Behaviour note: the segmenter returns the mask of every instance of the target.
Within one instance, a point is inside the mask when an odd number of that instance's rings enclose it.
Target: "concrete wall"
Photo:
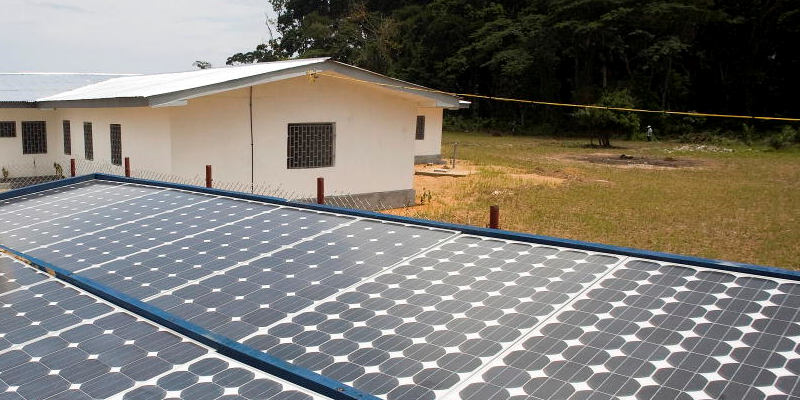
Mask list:
[[[253,129],[255,160],[254,179],[256,183],[277,184],[297,196],[311,196],[315,193],[316,177],[326,178],[326,188],[331,195],[337,192],[353,194],[413,189],[413,138],[417,105],[414,101],[387,92],[336,80],[319,80],[312,84],[305,77],[301,77],[253,87]],[[190,100],[187,106],[169,108],[172,137],[172,169],[177,175],[192,176],[201,173],[206,164],[213,164],[214,180],[250,182],[250,158],[249,87]],[[327,168],[287,169],[288,123],[334,123],[336,135],[335,165]]]
[[[69,120],[71,124],[72,157],[82,163],[89,162],[85,159],[84,122],[91,122],[93,135],[93,161],[99,165],[111,165],[110,124],[121,124],[122,156],[132,158],[132,169],[138,169],[161,173],[171,173],[170,152],[171,145],[169,116],[166,110],[161,108],[132,107],[130,108],[96,108],[62,109],[56,110],[57,120],[57,129],[60,139],[62,132],[62,120]],[[63,155],[63,146],[59,143],[57,150]]]
[[[310,82],[305,76],[252,87],[254,181],[280,187],[295,197],[314,196],[316,177],[325,177],[328,195],[392,192],[392,197],[413,199],[413,163],[415,154],[438,155],[440,151],[442,110],[419,96],[330,78]],[[251,182],[250,87],[192,99],[184,106],[157,108],[144,107],[59,109],[46,111],[31,109],[0,109],[0,120],[46,120],[48,132],[48,155],[21,155],[21,126],[15,139],[0,139],[0,165],[13,158],[17,162],[46,163],[51,170],[53,160],[67,160],[71,157],[84,162],[83,122],[93,122],[94,162],[104,165],[110,165],[110,124],[120,124],[122,128],[122,154],[131,158],[133,168],[191,178],[204,176],[204,165],[211,164],[215,181]],[[325,168],[287,169],[288,125],[292,123],[335,123],[335,166]],[[71,120],[72,156],[63,155],[62,120]],[[416,115],[426,115],[426,137],[424,141],[414,141]]]
[[[10,171],[10,177],[45,175],[54,174],[53,162],[61,159],[58,155],[63,153],[61,124],[53,110],[46,110],[15,108],[0,109],[0,121],[14,121],[16,125],[16,137],[8,138],[0,138],[0,166]],[[47,133],[47,154],[22,154],[22,121],[45,121]]]
[[[416,102],[389,92],[334,79],[320,79],[311,85],[304,77],[255,87],[254,93],[255,127],[258,133],[256,143],[256,181],[270,181],[276,177],[290,189],[303,194],[314,194],[316,177],[321,176],[326,179],[326,188],[329,192],[364,193],[413,189],[413,139],[415,123]],[[286,169],[288,123],[331,122],[335,124],[336,140],[335,165],[329,168]]]
[[[212,165],[214,181],[250,182],[250,139],[248,103],[249,99],[249,89],[240,89],[190,100],[187,106],[167,108],[172,136],[171,161],[171,169],[175,174],[186,177],[204,176],[205,165]]]
[[[417,111],[417,115],[424,115],[426,120],[425,129],[425,140],[414,140],[415,149],[414,151],[415,159],[415,163],[437,162],[440,158],[441,154],[443,112],[443,108],[425,107],[420,107]]]
[[[171,173],[170,154],[171,143],[168,114],[164,109],[138,108],[81,108],[75,109],[41,110],[33,109],[0,109],[0,121],[12,120],[17,122],[17,136],[13,138],[0,138],[0,165],[20,174],[33,175],[48,175],[54,173],[53,163],[57,162],[62,165],[65,174],[68,173],[69,158],[75,158],[79,165],[79,173],[93,171],[90,165],[94,163],[99,167],[97,171],[102,171],[110,165],[110,124],[120,124],[122,132],[122,155],[135,160],[132,167],[160,173]],[[42,121],[46,121],[47,137],[47,154],[22,154],[21,121]],[[83,122],[93,122],[93,145],[94,161],[85,160]],[[63,120],[69,120],[71,127],[71,155],[64,154],[63,128]]]

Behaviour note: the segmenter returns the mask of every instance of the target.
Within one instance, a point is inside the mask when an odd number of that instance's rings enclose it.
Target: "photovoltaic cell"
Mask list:
[[[680,265],[668,265],[645,260],[629,260],[571,302],[568,306],[518,343],[460,389],[458,393],[463,400],[532,398],[607,399],[625,398],[648,399],[794,399],[800,397],[800,346],[800,285],[794,282]]]
[[[273,249],[256,258],[225,268],[218,269],[208,276],[197,278],[175,289],[166,290],[157,296],[147,299],[150,303],[206,328],[237,340],[245,340],[277,322],[317,301],[333,295],[451,236],[451,232],[359,219],[343,219],[329,215],[319,214],[299,225],[309,236]],[[262,226],[272,226],[269,218],[284,218],[299,211],[283,208],[267,215]],[[242,239],[240,232],[232,235],[231,240]],[[261,236],[254,233],[254,238],[264,237],[268,243],[271,235]],[[338,218],[338,224],[331,223],[330,218]],[[320,226],[329,228],[319,232]],[[284,243],[278,235],[279,244]]]
[[[201,399],[225,398],[230,399],[322,399],[318,395],[220,355],[208,348],[68,286],[9,257],[0,254],[0,379],[0,398],[5,400],[72,399],[76,400],[116,398],[128,400],[157,400],[166,398]]]
[[[97,207],[118,201],[126,195],[130,196],[130,191],[118,191],[123,184],[104,182],[100,183],[84,182],[77,184],[29,194],[5,200],[0,201],[0,208],[4,211],[0,216],[0,226],[3,232],[8,232],[40,222],[46,221],[66,215],[87,211],[87,207]]]
[[[479,399],[501,400],[566,399],[800,399],[800,317],[800,289],[797,282],[541,245],[459,234],[449,231],[164,188],[93,181],[0,201],[0,243],[108,286],[231,339],[388,400]],[[120,310],[105,311],[108,306],[29,269],[4,282],[1,313],[0,365],[6,353],[24,350],[20,340],[37,340],[33,353],[60,349],[61,330],[82,310],[81,323],[90,324]],[[215,361],[181,363],[168,379],[136,381],[136,374],[169,366],[154,360],[144,368],[115,371],[136,382],[122,398],[219,397],[218,382],[240,382],[247,373],[229,373]],[[117,343],[101,334],[69,348],[102,350]],[[41,376],[31,353],[28,366],[8,376]],[[7,385],[0,370],[0,389],[18,396],[21,386]],[[239,386],[238,395],[254,398],[261,392]],[[66,376],[78,380],[93,367]],[[137,323],[164,330],[135,317]],[[214,371],[210,378],[196,371]],[[129,357],[127,347],[118,357]],[[121,339],[126,333],[111,331]]]
[[[244,338],[244,343],[370,393],[390,399],[433,399],[479,369],[612,267],[620,259],[610,256],[476,237],[459,237],[394,268],[364,281],[351,289],[310,305],[294,315]]]

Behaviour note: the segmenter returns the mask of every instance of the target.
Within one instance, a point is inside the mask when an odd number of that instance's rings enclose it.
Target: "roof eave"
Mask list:
[[[73,100],[61,100],[39,101],[35,103],[35,107],[40,108],[107,108],[130,107],[146,107],[150,105],[147,99],[143,97],[122,97],[118,98],[91,99]]]
[[[35,102],[25,101],[0,101],[0,108],[37,108],[37,104]]]

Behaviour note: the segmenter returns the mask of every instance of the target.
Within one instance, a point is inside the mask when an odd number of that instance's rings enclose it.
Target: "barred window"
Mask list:
[[[69,120],[62,120],[63,130],[63,137],[64,155],[71,155],[71,125]]]
[[[110,135],[111,157],[111,163],[115,165],[122,165],[121,133],[121,125],[117,124],[110,124]]]
[[[316,123],[314,124],[289,124],[288,129],[288,136],[287,169],[330,167],[334,165],[335,153],[335,131],[333,123]]]
[[[16,137],[16,121],[0,121],[0,138]]]
[[[416,140],[424,140],[425,136],[425,116],[417,116],[416,123],[416,134],[415,136]]]
[[[85,159],[89,160],[93,160],[93,145],[92,122],[84,122],[84,141]]]
[[[43,154],[47,153],[47,146],[46,125],[46,121],[22,121],[22,138],[23,154]]]

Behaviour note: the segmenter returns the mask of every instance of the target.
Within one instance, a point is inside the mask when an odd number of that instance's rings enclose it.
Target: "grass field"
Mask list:
[[[712,148],[668,142],[657,143],[614,141],[615,149],[587,148],[588,140],[526,137],[494,137],[483,134],[445,133],[442,154],[451,156],[453,142],[459,142],[458,156],[465,168],[476,172],[463,178],[417,176],[415,184],[418,196],[428,193],[425,205],[395,210],[395,214],[481,226],[488,224],[488,207],[494,203],[501,206],[501,228],[543,235],[703,257],[800,269],[800,152],[741,147]],[[621,154],[679,167],[639,165],[640,160],[624,161],[636,165],[608,165],[601,161],[616,162]],[[590,157],[601,163],[586,162]]]

